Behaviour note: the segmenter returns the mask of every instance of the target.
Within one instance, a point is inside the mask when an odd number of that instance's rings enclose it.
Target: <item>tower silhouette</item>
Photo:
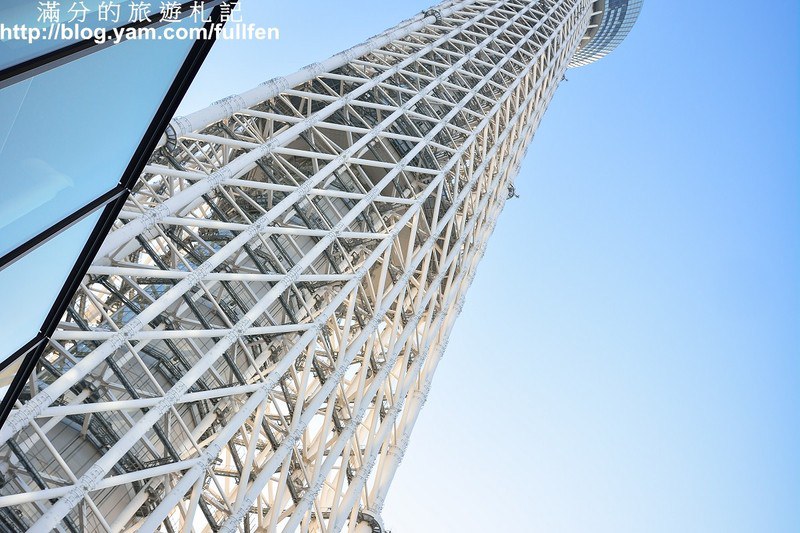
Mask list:
[[[590,63],[617,47],[639,14],[641,0],[464,0],[445,2],[327,60],[172,121],[47,348],[19,404],[0,431],[0,522],[7,530],[60,531],[383,531],[380,511],[475,271],[505,201],[514,195],[514,179],[542,115],[568,67]]]

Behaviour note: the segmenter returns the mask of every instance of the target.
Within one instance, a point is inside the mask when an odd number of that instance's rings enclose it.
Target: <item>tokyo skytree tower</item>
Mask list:
[[[381,509],[467,290],[539,122],[567,68],[587,64],[609,53],[627,35],[641,9],[641,0],[448,0],[342,53],[172,121],[64,316],[0,435],[0,531],[276,532],[382,532]]]

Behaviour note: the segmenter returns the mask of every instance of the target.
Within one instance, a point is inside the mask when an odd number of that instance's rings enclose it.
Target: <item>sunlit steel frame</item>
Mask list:
[[[20,401],[0,433],[0,519],[42,531],[299,531],[381,530],[380,511],[476,269],[540,119],[594,16],[593,0],[449,0],[334,57],[172,121],[56,330]]]

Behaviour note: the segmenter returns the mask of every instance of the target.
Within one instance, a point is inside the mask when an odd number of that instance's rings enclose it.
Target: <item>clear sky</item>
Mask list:
[[[482,263],[387,502],[384,519],[394,533],[479,532],[661,532],[790,533],[800,531],[800,191],[798,151],[798,2],[648,0],[632,33],[617,51],[594,65],[569,71],[542,123],[516,184],[521,197],[508,203]],[[245,21],[281,28],[280,42],[222,42],[215,47],[182,109],[183,113],[345,49],[430,5],[422,1],[313,0],[297,2],[242,0]]]

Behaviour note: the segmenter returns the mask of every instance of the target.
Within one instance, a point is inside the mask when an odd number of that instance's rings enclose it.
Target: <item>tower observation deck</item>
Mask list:
[[[223,100],[171,123],[69,307],[17,405],[0,432],[0,530],[48,532],[382,531],[380,511],[473,276],[541,117],[567,68],[592,62],[616,48],[639,14],[641,0],[449,0],[329,59]]]

